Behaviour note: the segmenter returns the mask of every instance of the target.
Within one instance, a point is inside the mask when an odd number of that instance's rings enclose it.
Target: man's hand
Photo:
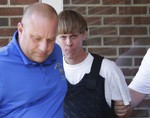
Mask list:
[[[124,105],[123,101],[115,101],[114,104],[114,108],[116,115],[120,118],[127,118],[128,114],[129,116],[130,110],[130,105]]]

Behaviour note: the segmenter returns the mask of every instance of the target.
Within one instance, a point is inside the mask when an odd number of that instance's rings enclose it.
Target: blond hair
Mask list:
[[[58,34],[65,34],[72,33],[70,34],[78,33],[82,33],[87,31],[88,29],[86,20],[78,13],[72,10],[65,10],[61,12],[58,17],[59,17],[58,32]]]

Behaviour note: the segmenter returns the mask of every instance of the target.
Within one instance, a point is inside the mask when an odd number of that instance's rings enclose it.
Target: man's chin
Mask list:
[[[38,58],[34,59],[34,62],[39,63],[41,63],[45,61],[47,59],[43,58]]]

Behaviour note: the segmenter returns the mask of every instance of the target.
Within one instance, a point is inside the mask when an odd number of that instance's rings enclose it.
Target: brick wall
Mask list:
[[[150,7],[150,0],[64,0],[64,9],[72,9],[77,11],[81,13],[86,19],[89,25],[88,39],[84,43],[85,48],[87,51],[94,52],[98,54],[102,55],[116,62],[117,64],[122,70],[126,78],[127,84],[129,84],[131,80],[135,75],[137,71],[142,59],[146,52],[146,51],[150,46]],[[16,29],[17,24],[20,20],[22,16],[24,7],[29,4],[40,1],[42,0],[0,0],[0,47],[6,45],[10,40],[13,33]],[[146,118],[150,117],[150,97],[148,97],[131,113],[131,118]]]

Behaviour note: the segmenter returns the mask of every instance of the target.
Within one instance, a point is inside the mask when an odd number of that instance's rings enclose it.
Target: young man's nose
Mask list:
[[[66,41],[66,45],[69,46],[73,45],[72,44],[72,42],[70,38],[68,37]]]

